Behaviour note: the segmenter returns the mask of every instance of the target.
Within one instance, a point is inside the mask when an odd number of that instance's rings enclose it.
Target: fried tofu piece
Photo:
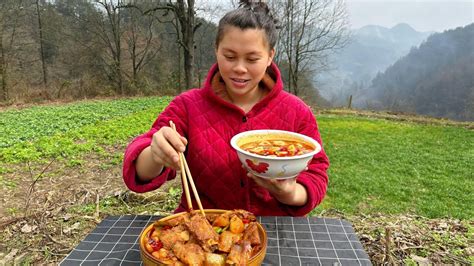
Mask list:
[[[219,239],[219,235],[215,231],[209,222],[205,217],[198,213],[191,217],[189,221],[184,224],[187,228],[201,244],[203,248],[206,252],[213,252],[217,248]]]
[[[231,250],[232,246],[236,243],[241,239],[241,235],[239,234],[235,234],[229,231],[225,231],[220,234],[218,248],[219,250],[227,253]]]
[[[185,244],[178,242],[173,247],[173,251],[177,258],[182,262],[187,265],[203,265],[205,260],[205,254],[203,250],[199,245],[195,244]]]
[[[206,258],[205,265],[206,266],[224,266],[225,264],[225,256],[221,254],[209,253],[205,253]]]

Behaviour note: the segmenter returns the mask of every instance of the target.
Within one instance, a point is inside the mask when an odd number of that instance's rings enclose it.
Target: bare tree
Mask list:
[[[158,42],[153,29],[153,18],[148,16],[142,16],[140,9],[134,8],[127,9],[127,21],[125,35],[125,40],[127,44],[127,49],[130,56],[132,72],[132,82],[135,84],[139,83],[139,73],[156,55],[161,49],[161,42]]]
[[[5,50],[3,44],[3,27],[1,27],[0,36],[0,68],[1,82],[1,86],[0,101],[7,101],[9,97],[9,95],[7,85],[7,67],[5,57],[6,55]]]
[[[181,27],[181,32],[182,40],[180,43],[183,48],[184,56],[184,60],[185,80],[186,88],[192,88],[194,81],[194,56],[195,52],[194,43],[194,34],[197,27],[195,20],[194,0],[187,0],[187,4],[182,0],[177,0],[177,5],[175,5],[175,12],[180,23]]]
[[[217,28],[213,22],[217,22],[219,19],[230,6],[228,2],[224,5],[219,2],[203,0],[197,2],[196,10],[198,17],[198,22],[200,26],[195,33],[195,43],[196,51],[195,64],[197,68],[198,82],[201,84],[211,65],[216,62],[215,55],[215,43],[214,45]]]
[[[325,69],[328,55],[335,50],[343,47],[346,43],[348,39],[348,25],[347,14],[343,0],[305,0],[301,1],[285,0],[284,2],[278,1],[278,5],[273,1],[273,8],[276,9],[276,14],[284,14],[280,21],[281,29],[278,47],[281,51],[277,60],[287,63],[287,73],[289,81],[287,88],[289,92],[297,95],[302,92],[299,82],[301,75],[312,75]]]
[[[42,69],[43,79],[43,84],[46,89],[47,87],[48,81],[46,64],[45,63],[44,39],[43,36],[43,26],[42,21],[40,4],[39,1],[41,0],[36,0],[35,2],[36,8],[36,12],[38,23],[39,42],[40,48],[40,56]]]
[[[10,90],[9,81],[9,76],[10,58],[14,56],[15,53],[14,48],[14,43],[17,36],[18,21],[21,16],[21,12],[23,5],[23,1],[15,1],[9,0],[9,1],[0,1],[0,101],[8,101],[10,97],[9,88]]]
[[[195,55],[194,38],[195,32],[200,25],[201,24],[196,23],[195,16],[196,11],[195,8],[195,0],[176,0],[174,1],[170,0],[165,4],[159,2],[159,5],[145,12],[147,14],[151,13],[158,10],[169,10],[174,14],[178,23],[174,23],[179,34],[177,34],[177,41],[183,50],[185,81],[186,88],[190,88],[193,87],[194,79],[194,59]]]
[[[106,57],[102,58],[108,69],[108,73],[107,74],[110,80],[114,81],[120,94],[125,95],[124,80],[122,66],[122,37],[123,31],[121,23],[121,10],[124,6],[122,0],[115,1],[111,0],[96,1],[105,13],[105,18],[101,17],[97,17],[96,24],[98,28],[94,33],[96,34],[107,48],[111,60],[108,60]]]
[[[197,77],[199,84],[202,84],[203,79],[211,65],[215,62],[215,50],[213,49],[214,45],[214,38],[209,38],[216,35],[216,29],[214,25],[202,19],[202,26],[197,30],[195,34],[196,50],[197,51],[195,63],[197,69],[196,74],[197,72],[198,77]]]

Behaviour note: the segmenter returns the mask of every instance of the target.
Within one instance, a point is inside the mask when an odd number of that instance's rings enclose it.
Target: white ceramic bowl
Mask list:
[[[321,146],[317,141],[307,136],[298,133],[287,131],[266,129],[268,130],[255,130],[243,132],[236,135],[231,139],[231,145],[237,152],[239,159],[249,172],[259,177],[275,179],[283,179],[292,178],[296,176],[307,167],[308,164],[315,154],[321,151]],[[240,146],[253,141],[262,140],[262,141],[267,139],[278,140],[301,141],[313,147],[313,151],[305,154],[285,157],[272,157],[255,154],[241,149]]]

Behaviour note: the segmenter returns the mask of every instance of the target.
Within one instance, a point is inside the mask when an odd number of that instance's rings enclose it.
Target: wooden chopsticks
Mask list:
[[[188,179],[191,186],[192,190],[197,203],[202,215],[205,216],[205,214],[196,188],[189,168],[185,158],[184,153],[180,152],[179,151],[181,176],[185,194],[188,206],[188,208],[190,212],[193,210],[191,197],[190,194],[188,184]],[[176,127],[172,120],[171,122],[170,120],[170,126],[175,132],[179,134],[176,129]]]

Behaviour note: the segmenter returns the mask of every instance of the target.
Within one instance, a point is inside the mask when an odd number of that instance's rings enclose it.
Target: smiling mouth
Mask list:
[[[249,79],[243,79],[231,78],[232,81],[236,83],[245,83],[249,81]]]
[[[232,81],[239,82],[243,82],[241,83],[249,81],[251,79],[241,79],[231,78]]]

